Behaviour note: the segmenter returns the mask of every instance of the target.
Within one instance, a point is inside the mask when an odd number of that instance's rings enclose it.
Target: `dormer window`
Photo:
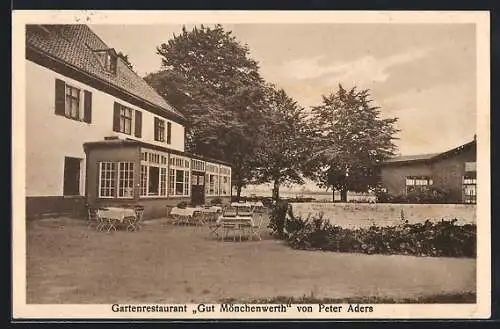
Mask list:
[[[117,58],[116,54],[115,54],[110,51],[107,53],[106,62],[106,70],[114,74],[116,73],[117,59]]]
[[[101,62],[106,71],[112,74],[116,74],[117,64],[117,55],[114,49],[110,49],[100,50],[96,51]]]

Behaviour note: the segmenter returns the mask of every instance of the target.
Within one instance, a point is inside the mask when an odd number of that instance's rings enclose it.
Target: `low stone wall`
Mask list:
[[[476,223],[476,205],[470,204],[381,204],[326,203],[291,203],[294,216],[299,216],[304,219],[310,216],[322,214],[324,218],[328,218],[332,224],[344,227],[366,227],[374,224],[380,226],[388,226],[400,224],[402,217],[410,223],[414,223],[423,222],[428,219],[434,221],[442,219],[458,219],[457,224]]]

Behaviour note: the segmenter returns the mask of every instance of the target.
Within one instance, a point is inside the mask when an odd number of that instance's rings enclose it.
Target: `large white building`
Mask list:
[[[108,47],[87,25],[27,25],[26,30],[26,198],[27,216],[37,216],[44,213],[75,213],[81,211],[85,204],[107,204],[114,203],[141,204],[146,208],[145,217],[153,217],[165,215],[165,206],[175,204],[182,200],[195,203],[208,202],[210,198],[220,197],[229,200],[231,193],[231,169],[229,164],[184,152],[184,115],[172,107],[141,78],[126,65],[113,48]]]

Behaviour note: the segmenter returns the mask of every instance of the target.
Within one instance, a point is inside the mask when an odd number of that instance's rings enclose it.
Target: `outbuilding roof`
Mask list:
[[[436,153],[413,155],[397,156],[384,161],[382,165],[404,164],[408,163],[421,162],[428,162],[433,161],[444,158],[451,155],[454,155],[469,149],[472,147],[476,147],[476,141],[475,139],[472,141],[467,143],[446,151],[440,153]]]

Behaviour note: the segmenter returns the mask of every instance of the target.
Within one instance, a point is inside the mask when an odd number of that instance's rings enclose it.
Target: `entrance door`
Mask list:
[[[199,205],[204,203],[205,202],[204,195],[204,187],[205,185],[204,180],[205,176],[204,172],[202,172],[192,171],[191,183],[192,187],[191,193],[192,199],[192,204],[195,205]]]
[[[81,159],[69,157],[65,157],[64,172],[64,176],[63,195],[68,196],[80,195],[80,167]]]

